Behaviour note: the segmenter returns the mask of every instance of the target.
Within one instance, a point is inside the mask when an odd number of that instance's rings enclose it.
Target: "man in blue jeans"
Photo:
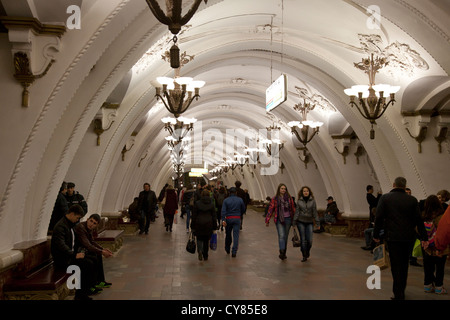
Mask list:
[[[222,206],[222,210],[221,214],[222,224],[225,228],[226,233],[225,242],[225,250],[229,255],[232,242],[233,244],[231,249],[232,257],[236,257],[238,247],[239,239],[239,235],[241,224],[241,218],[245,211],[245,206],[244,202],[241,198],[236,195],[236,188],[232,187],[229,191],[230,191],[230,196],[224,199]]]

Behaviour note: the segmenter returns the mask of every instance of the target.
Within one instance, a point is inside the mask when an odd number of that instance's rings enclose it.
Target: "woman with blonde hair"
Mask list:
[[[316,224],[316,228],[320,228],[320,222],[319,217],[317,211],[316,203],[311,190],[308,186],[304,186],[299,190],[298,194],[296,210],[294,216],[294,222],[298,229],[300,236],[301,245],[300,247],[303,257],[302,262],[306,262],[310,255],[310,250],[312,246],[313,234],[314,220]]]
[[[276,226],[278,235],[279,249],[279,257],[282,261],[286,259],[287,242],[289,233],[292,223],[292,219],[294,215],[295,209],[295,205],[293,200],[289,193],[285,184],[280,184],[277,189],[276,195],[271,199],[265,221],[267,226],[269,226],[269,223],[272,216],[274,216],[274,222]]]

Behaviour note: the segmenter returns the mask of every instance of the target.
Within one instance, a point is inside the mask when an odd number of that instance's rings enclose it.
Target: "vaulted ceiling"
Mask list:
[[[230,157],[273,125],[281,127],[279,138],[285,143],[278,156],[265,165],[249,166],[222,175],[220,179],[228,186],[239,178],[255,200],[273,195],[279,182],[285,182],[294,196],[302,184],[310,185],[320,200],[332,194],[348,215],[358,216],[366,214],[365,186],[372,183],[386,192],[397,175],[405,175],[419,198],[446,187],[448,180],[441,176],[449,159],[448,141],[444,140],[440,153],[432,136],[450,123],[450,44],[449,5],[447,1],[357,0],[226,0],[209,0],[200,4],[199,9],[178,35],[178,46],[191,59],[179,69],[180,75],[206,81],[198,98],[183,115],[196,118],[186,171],[193,167],[213,168],[223,157]],[[93,212],[117,211],[127,206],[148,180],[157,192],[174,174],[161,119],[170,114],[155,97],[155,79],[160,76],[174,77],[175,72],[163,56],[172,44],[172,36],[167,27],[157,21],[144,0],[13,1],[3,0],[1,9],[6,16],[35,18],[43,23],[69,26],[72,17],[71,5],[81,8],[80,29],[68,28],[62,36],[43,40],[44,36],[31,36],[35,73],[44,68],[49,57],[55,60],[48,73],[30,87],[30,107],[19,107],[21,88],[12,78],[11,50],[18,50],[20,43],[11,28],[2,34],[2,68],[9,95],[4,100],[14,109],[10,120],[2,119],[3,132],[13,133],[14,143],[2,133],[2,144],[10,149],[1,173],[3,198],[0,208],[0,219],[10,214],[23,189],[28,195],[19,215],[35,217],[20,228],[27,239],[43,235],[61,180],[75,181],[79,191],[85,195]],[[350,103],[343,90],[355,84],[368,84],[368,76],[353,65],[372,54],[389,58],[389,64],[376,75],[376,82],[401,86],[395,102],[377,122],[373,141],[369,136],[371,126]],[[307,118],[325,123],[304,152],[286,123],[302,118],[293,107],[306,97],[317,103]],[[287,75],[287,101],[270,112],[265,111],[265,90],[282,74]],[[421,144],[421,154],[415,138],[424,126],[428,126],[428,134]],[[95,119],[100,119],[105,130],[98,138],[95,129]],[[186,11],[194,1],[183,1]]]

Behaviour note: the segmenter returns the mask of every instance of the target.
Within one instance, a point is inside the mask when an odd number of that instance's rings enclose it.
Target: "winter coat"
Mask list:
[[[423,220],[421,219],[418,202],[416,198],[407,194],[404,189],[396,188],[387,193],[382,195],[378,203],[377,208],[373,238],[380,239],[380,231],[384,228],[385,239],[388,241],[415,241],[416,237],[423,241],[428,239]]]
[[[70,221],[65,215],[56,224],[53,230],[51,241],[51,252],[55,265],[59,268],[67,268],[74,260],[77,254],[76,249],[74,246],[74,233],[72,229],[74,228],[75,224]]]
[[[153,212],[155,209],[157,204],[157,200],[155,192],[152,190],[146,191],[144,190],[139,193],[138,202],[138,207],[137,205],[139,215],[142,210],[145,214]]]
[[[217,229],[217,217],[213,200],[208,196],[204,196],[199,200],[195,202],[191,219],[191,228],[194,232],[195,236],[207,237],[211,237],[213,230]]]
[[[166,193],[165,198],[166,196],[165,204],[163,209],[163,213],[165,214],[174,215],[176,211],[178,208],[178,202],[177,195],[174,189],[166,189]]]
[[[297,202],[296,211],[294,215],[294,221],[305,223],[313,223],[315,219],[315,221],[317,226],[321,225],[320,224],[320,220],[317,212],[316,203],[314,199],[315,198],[309,197],[307,201],[302,197],[299,198]]]

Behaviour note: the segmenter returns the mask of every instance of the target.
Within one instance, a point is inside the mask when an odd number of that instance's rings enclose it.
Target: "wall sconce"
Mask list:
[[[357,149],[354,154],[356,158],[356,162],[358,166],[360,162],[359,161],[359,157],[361,157],[364,153],[364,147],[362,145],[358,145],[357,148]]]
[[[413,136],[408,128],[406,128],[407,131],[410,137],[411,137],[416,141],[418,142],[418,153],[422,153],[422,143],[425,139],[427,134],[427,130],[428,130],[427,124],[419,124],[419,131],[418,135],[414,136]]]
[[[119,107],[119,104],[114,104],[105,102],[102,106],[100,115],[96,115],[99,117],[93,120],[94,127],[94,131],[97,135],[97,146],[101,145],[100,144],[100,137],[105,131],[109,130],[114,122],[117,115],[117,111]]]
[[[351,134],[340,135],[336,135],[332,136],[332,138],[334,140],[334,144],[336,151],[343,157],[343,161],[345,165],[346,163],[346,157],[349,155],[350,151],[350,146],[353,144],[351,143],[357,139],[356,133],[352,132]],[[363,152],[361,150],[357,148],[355,155],[357,157],[357,161],[358,163],[359,152]]]
[[[435,136],[435,139],[438,143],[438,149],[439,153],[442,153],[442,142],[443,142],[447,139],[448,129],[448,125],[446,126],[438,126],[438,134],[439,135]]]
[[[122,157],[122,161],[125,161],[125,154],[129,151],[131,150],[134,145],[134,136],[138,135],[137,134],[136,132],[133,132],[132,137],[130,137],[126,144],[124,146],[121,152]]]
[[[308,151],[307,153],[307,149],[303,148],[297,148],[298,157],[304,164],[306,170],[307,168],[307,164],[308,164],[310,160],[310,155]]]
[[[66,30],[65,26],[59,25],[43,24],[37,18],[0,16],[0,22],[4,27],[8,29],[8,39],[12,45],[13,61],[15,72],[13,77],[22,85],[22,107],[29,107],[29,93],[28,89],[36,80],[45,76],[51,67],[56,61],[53,57],[54,53],[59,51],[60,43],[60,39]]]
[[[418,142],[418,152],[422,154],[422,143],[426,138],[429,128],[433,129],[434,126],[436,129],[436,135],[433,137],[438,144],[438,152],[442,154],[442,143],[447,139],[448,129],[450,125],[450,115],[448,112],[441,110],[442,111],[430,110],[419,110],[421,111],[409,112],[402,112],[403,122],[410,137],[411,137]],[[411,129],[411,125],[417,128],[414,130],[419,132],[414,136]],[[419,119],[416,121],[410,121],[406,119],[413,117]]]

